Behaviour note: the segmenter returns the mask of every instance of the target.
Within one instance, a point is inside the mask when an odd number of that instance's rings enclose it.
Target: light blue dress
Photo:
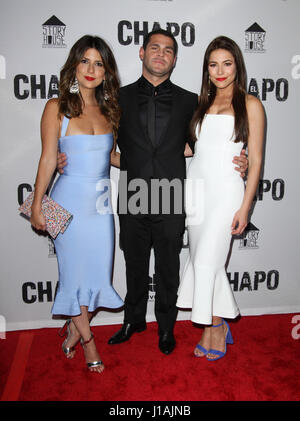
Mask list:
[[[100,135],[77,135],[65,136],[69,121],[68,117],[64,117],[62,125],[61,137],[59,141],[59,150],[67,154],[67,164],[62,175],[60,175],[53,187],[51,197],[58,203],[73,214],[73,219],[64,233],[58,235],[54,241],[57,256],[59,276],[59,282],[57,292],[52,309],[52,314],[76,316],[81,313],[80,306],[87,306],[89,311],[93,311],[99,307],[112,308],[119,308],[123,306],[123,302],[111,284],[114,249],[114,218],[111,205],[110,194],[110,154],[113,144],[113,137],[111,133]]]

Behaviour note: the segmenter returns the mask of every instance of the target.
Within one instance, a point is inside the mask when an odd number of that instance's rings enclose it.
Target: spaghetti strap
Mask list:
[[[67,129],[70,119],[68,117],[64,116],[62,123],[61,132],[61,137],[64,137],[66,133]]]

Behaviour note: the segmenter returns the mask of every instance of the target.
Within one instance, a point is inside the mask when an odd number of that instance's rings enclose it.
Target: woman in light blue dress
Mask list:
[[[52,188],[51,197],[74,216],[67,229],[54,240],[58,263],[59,277],[59,284],[52,310],[53,314],[70,316],[66,324],[67,337],[61,346],[67,358],[73,358],[75,354],[75,347],[80,338],[89,370],[100,373],[104,368],[94,341],[94,336],[90,329],[90,323],[93,313],[98,307],[115,308],[122,308],[123,302],[111,284],[114,243],[114,220],[110,198],[110,163],[119,167],[119,156],[115,151],[115,139],[118,127],[120,112],[117,99],[119,83],[114,57],[108,45],[100,38],[87,35],[76,41],[60,74],[60,94],[58,99],[52,99],[47,102],[41,121],[42,149],[35,186],[35,193],[32,209],[31,224],[38,229],[45,229],[45,220],[41,210],[41,201],[56,168],[58,151],[63,152],[67,155],[68,163]]]

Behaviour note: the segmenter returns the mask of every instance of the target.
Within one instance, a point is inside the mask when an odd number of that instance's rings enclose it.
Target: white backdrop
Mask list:
[[[71,47],[78,38],[85,34],[99,35],[108,41],[114,51],[123,85],[134,81],[140,76],[141,68],[138,52],[143,40],[143,34],[158,26],[172,29],[179,43],[178,61],[172,76],[173,82],[199,94],[200,88],[203,54],[209,42],[218,35],[225,35],[234,39],[243,51],[247,68],[249,92],[260,97],[265,108],[267,121],[265,161],[256,203],[247,235],[233,242],[231,257],[227,270],[236,299],[243,315],[274,313],[291,313],[300,311],[300,284],[296,264],[300,232],[298,218],[300,210],[296,175],[299,153],[300,29],[299,23],[300,9],[299,0],[133,0],[89,0],[88,7],[79,0],[51,1],[26,0],[26,2],[1,0],[0,31],[0,114],[1,140],[0,147],[1,247],[0,318],[7,330],[26,329],[61,325],[62,321],[52,319],[50,312],[57,282],[57,264],[51,241],[46,237],[35,234],[29,223],[19,216],[17,208],[33,187],[40,151],[40,117],[47,99],[57,94],[58,75]],[[119,224],[116,216],[116,249],[113,282],[116,289],[124,299],[126,291],[124,257],[118,246]],[[94,324],[111,324],[123,322],[123,312],[100,311],[94,320]],[[149,300],[147,321],[154,321],[154,308],[155,281],[152,259],[149,277]],[[186,235],[185,246],[181,254],[182,269],[188,252]],[[178,319],[189,319],[189,312],[180,310]],[[112,168],[112,179],[117,181],[119,172]]]

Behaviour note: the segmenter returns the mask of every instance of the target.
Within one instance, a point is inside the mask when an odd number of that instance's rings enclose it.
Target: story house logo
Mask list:
[[[266,35],[266,31],[262,28],[256,23],[256,22],[248,28],[245,32],[245,52],[248,53],[265,53],[266,51],[264,47],[265,39]]]
[[[61,21],[54,15],[48,19],[42,26],[43,30],[43,48],[66,48],[65,39],[66,25]]]
[[[259,248],[258,243],[258,238],[260,231],[255,225],[250,222],[249,222],[243,234],[241,235],[240,240],[239,249],[257,249]]]

